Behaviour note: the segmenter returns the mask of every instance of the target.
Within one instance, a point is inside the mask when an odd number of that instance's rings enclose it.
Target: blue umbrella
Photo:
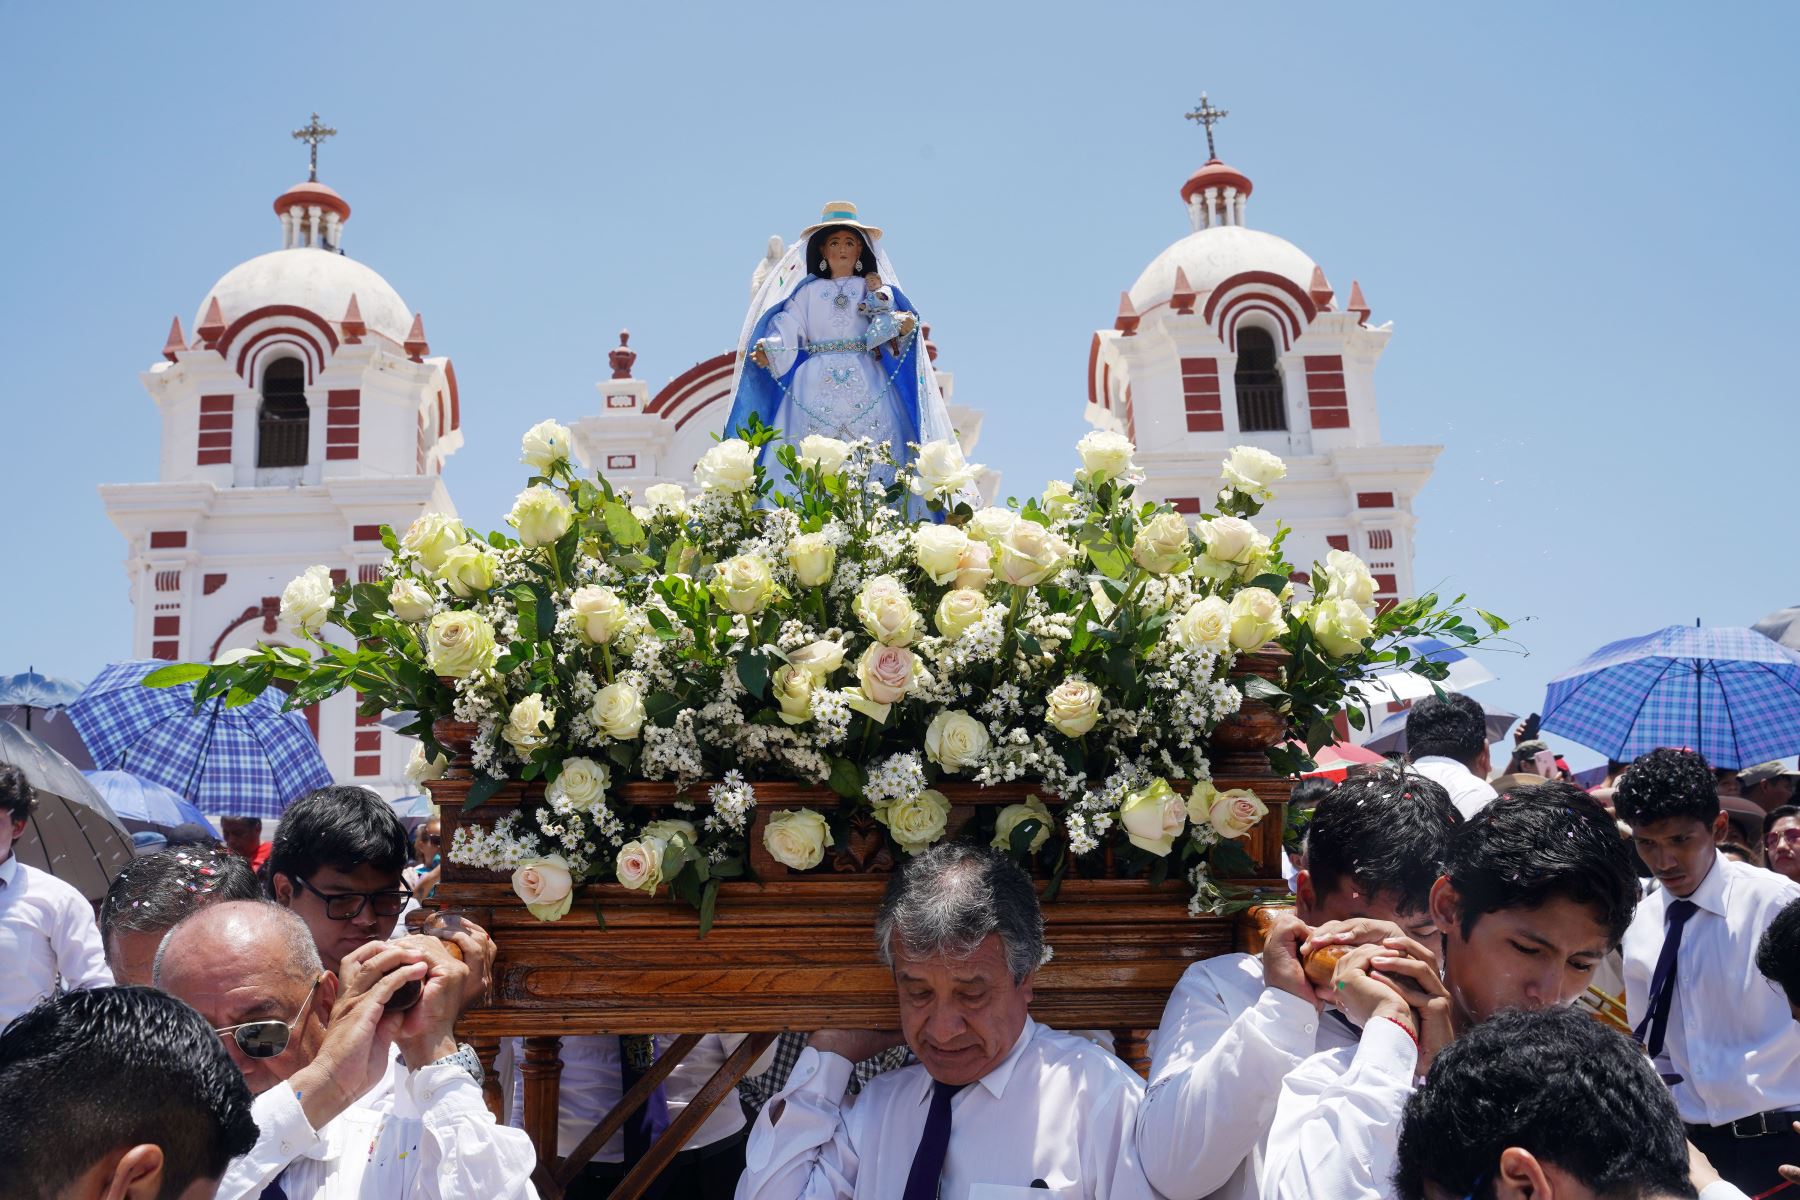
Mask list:
[[[1660,746],[1697,750],[1716,768],[1735,769],[1800,753],[1800,654],[1748,628],[1672,626],[1654,633],[1609,644],[1549,683],[1541,728],[1625,762]]]
[[[83,773],[128,828],[134,825],[153,827],[166,831],[188,824],[211,830],[214,825],[205,814],[178,793],[162,785],[125,771],[87,771]]]
[[[412,820],[419,820],[438,815],[437,807],[431,796],[422,794],[393,799],[389,802],[398,818],[403,821]]]
[[[237,708],[226,707],[221,696],[194,710],[192,684],[156,689],[140,685],[144,676],[169,664],[152,660],[112,664],[104,669],[67,711],[100,768],[126,770],[170,788],[208,814],[279,819],[289,802],[312,789],[331,784],[333,780],[303,714],[282,710],[280,693],[272,690]]]
[[[30,671],[0,678],[0,706],[17,706],[36,709],[50,709],[63,707],[74,701],[82,693],[83,685],[76,681],[41,674]]]

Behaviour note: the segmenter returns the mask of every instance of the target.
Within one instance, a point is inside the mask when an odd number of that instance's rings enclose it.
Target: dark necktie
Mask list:
[[[1645,1016],[1633,1031],[1634,1038],[1644,1045],[1653,1060],[1661,1055],[1675,991],[1679,949],[1685,924],[1698,910],[1697,905],[1687,899],[1676,899],[1668,904],[1665,915],[1666,931],[1663,945],[1654,969]]]
[[[259,1195],[259,1200],[288,1200],[288,1196],[280,1181],[279,1175],[268,1184]]]
[[[665,1087],[659,1083],[647,1100],[628,1116],[623,1127],[623,1164],[628,1170],[643,1157],[651,1144],[669,1125],[670,1118]],[[654,1063],[656,1052],[654,1037],[647,1035],[621,1035],[619,1039],[621,1066],[621,1095],[630,1091]]]
[[[913,1160],[903,1195],[903,1200],[934,1200],[938,1193],[939,1182],[946,1159],[951,1129],[951,1099],[967,1085],[952,1085],[934,1080],[930,1105],[921,1139]]]

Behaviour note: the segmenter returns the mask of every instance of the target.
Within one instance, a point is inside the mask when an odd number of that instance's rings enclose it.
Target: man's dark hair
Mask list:
[[[1757,967],[1764,976],[1783,990],[1790,1005],[1800,1005],[1800,900],[1794,900],[1783,908],[1765,930],[1760,940],[1757,953]]]
[[[1402,766],[1357,768],[1316,806],[1307,834],[1305,865],[1320,896],[1334,891],[1344,879],[1351,879],[1365,894],[1388,893],[1402,912],[1411,913],[1426,909],[1431,888],[1439,876],[1452,833],[1463,821],[1441,785]]]
[[[219,1179],[231,1159],[247,1152],[258,1138],[248,1088],[217,1035],[200,1014],[162,991],[144,987],[108,987],[58,994],[14,1020],[0,1036],[0,1152],[9,1200],[51,1200],[107,1154],[139,1144],[157,1144],[164,1153],[162,1197],[180,1196],[196,1179]]]
[[[1448,1194],[1492,1200],[1501,1153],[1514,1147],[1528,1151],[1543,1164],[1553,1164],[1598,1196],[1623,1198],[1653,1195],[1693,1199],[1685,1132],[1673,1098],[1637,1045],[1576,1007],[1553,1007],[1538,1011],[1509,1010],[1498,1014],[1458,1038],[1438,1054],[1424,1083],[1407,1100],[1399,1135],[1395,1187],[1403,1200],[1424,1200],[1428,1183]]]
[[[1633,916],[1640,893],[1630,851],[1611,817],[1581,789],[1558,780],[1518,788],[1488,805],[1455,832],[1445,858],[1444,871],[1460,898],[1462,935],[1468,937],[1480,916],[1502,910],[1534,909],[1557,897],[1588,906],[1608,932],[1610,944],[1616,946]]]
[[[130,861],[113,880],[101,905],[100,926],[104,944],[110,948],[113,932],[152,933],[170,929],[188,914],[209,903],[224,900],[255,900],[263,898],[262,886],[247,862],[238,856],[210,847],[186,846],[162,851]]]
[[[1299,779],[1291,788],[1285,815],[1283,834],[1283,847],[1286,852],[1298,854],[1303,852],[1306,832],[1319,801],[1337,788],[1337,781],[1321,776],[1310,776]]]
[[[1469,767],[1477,759],[1487,744],[1486,716],[1478,702],[1458,693],[1448,693],[1441,697],[1435,695],[1422,699],[1408,711],[1405,727],[1408,757],[1415,761],[1426,756],[1448,757]]]
[[[1689,750],[1659,748],[1637,758],[1618,782],[1614,795],[1614,807],[1620,819],[1633,827],[1670,818],[1691,818],[1710,826],[1721,810],[1718,788],[1713,771],[1701,755]]]
[[[0,763],[0,810],[5,811],[13,822],[25,820],[31,813],[34,803],[34,791],[20,767],[10,763]]]
[[[391,805],[371,790],[355,786],[335,785],[317,789],[296,800],[285,812],[274,836],[266,868],[270,880],[279,875],[309,879],[322,866],[349,873],[366,864],[398,874],[408,862],[408,838]]]

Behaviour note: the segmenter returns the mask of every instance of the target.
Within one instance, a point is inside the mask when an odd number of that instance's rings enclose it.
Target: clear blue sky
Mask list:
[[[1342,294],[1355,277],[1395,334],[1377,375],[1385,437],[1447,446],[1419,502],[1418,575],[1517,620],[1529,657],[1489,656],[1502,679],[1476,693],[1524,712],[1540,706],[1544,681],[1603,642],[1674,623],[1745,624],[1800,597],[1795,558],[1797,380],[1788,315],[1800,282],[1794,8],[1784,5],[1432,5],[720,5],[208,4],[103,6],[0,1],[1,354],[11,586],[0,592],[0,672],[37,667],[82,678],[129,651],[122,541],[103,514],[95,484],[154,478],[157,422],[136,376],[156,359],[172,314],[190,320],[215,278],[278,243],[271,199],[304,173],[304,150],[286,136],[314,109],[343,132],[322,150],[322,176],[355,206],[346,244],[424,314],[433,349],[456,360],[469,442],[446,473],[464,515],[495,524],[518,486],[517,433],[540,418],[589,412],[618,328],[630,326],[640,375],[658,384],[735,338],[750,269],[769,233],[792,234],[827,198],[852,198],[887,239],[965,400],[988,414],[978,458],[1000,467],[1013,494],[1067,472],[1081,424],[1087,345],[1143,265],[1187,229],[1176,187],[1205,157],[1200,132],[1180,118],[1204,89],[1232,114],[1219,130],[1220,152],[1256,182],[1248,223],[1292,239],[1321,263]]]

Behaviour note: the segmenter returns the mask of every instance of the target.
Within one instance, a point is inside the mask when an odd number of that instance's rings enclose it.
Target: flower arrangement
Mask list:
[[[568,430],[547,420],[524,435],[522,461],[534,472],[498,531],[479,538],[455,517],[426,513],[401,535],[382,529],[390,559],[378,581],[333,585],[328,568],[311,567],[284,590],[280,615],[300,645],[267,647],[225,663],[167,668],[152,683],[197,682],[196,697],[240,702],[282,680],[293,708],[354,688],[363,712],[414,711],[421,745],[411,772],[422,782],[445,769],[433,725],[445,717],[474,726],[472,808],[514,779],[541,783],[542,796],[489,828],[459,827],[449,857],[466,865],[514,872],[515,891],[544,920],[568,911],[575,883],[601,880],[652,892],[666,883],[710,918],[720,880],[745,876],[756,780],[826,784],[842,801],[832,812],[792,808],[764,822],[763,844],[773,859],[798,872],[817,867],[855,810],[871,813],[901,852],[916,853],[946,835],[950,806],[938,783],[1028,783],[1044,793],[994,814],[993,843],[1021,857],[1053,855],[1056,876],[1109,845],[1124,868],[1160,881],[1175,869],[1193,877],[1203,908],[1217,908],[1215,876],[1249,864],[1236,845],[1266,811],[1251,792],[1213,789],[1207,739],[1250,696],[1277,707],[1302,743],[1323,745],[1353,683],[1409,657],[1399,638],[1426,633],[1472,643],[1484,636],[1431,595],[1376,611],[1374,579],[1358,557],[1336,550],[1299,585],[1282,553],[1285,528],[1265,535],[1252,522],[1286,472],[1278,457],[1250,446],[1229,453],[1216,509],[1193,520],[1138,497],[1133,445],[1119,433],[1088,433],[1073,477],[1022,503],[976,509],[968,497],[977,472],[953,441],[925,444],[903,465],[884,446],[812,436],[763,460],[776,431],[759,425],[713,446],[695,467],[695,490],[659,483],[637,498],[573,467]],[[639,824],[608,800],[622,781],[668,781],[683,793],[669,816]],[[1281,682],[1233,679],[1235,657],[1275,642],[1288,656]],[[1298,749],[1278,751],[1282,774],[1305,764]],[[710,806],[688,803],[703,784]]]

